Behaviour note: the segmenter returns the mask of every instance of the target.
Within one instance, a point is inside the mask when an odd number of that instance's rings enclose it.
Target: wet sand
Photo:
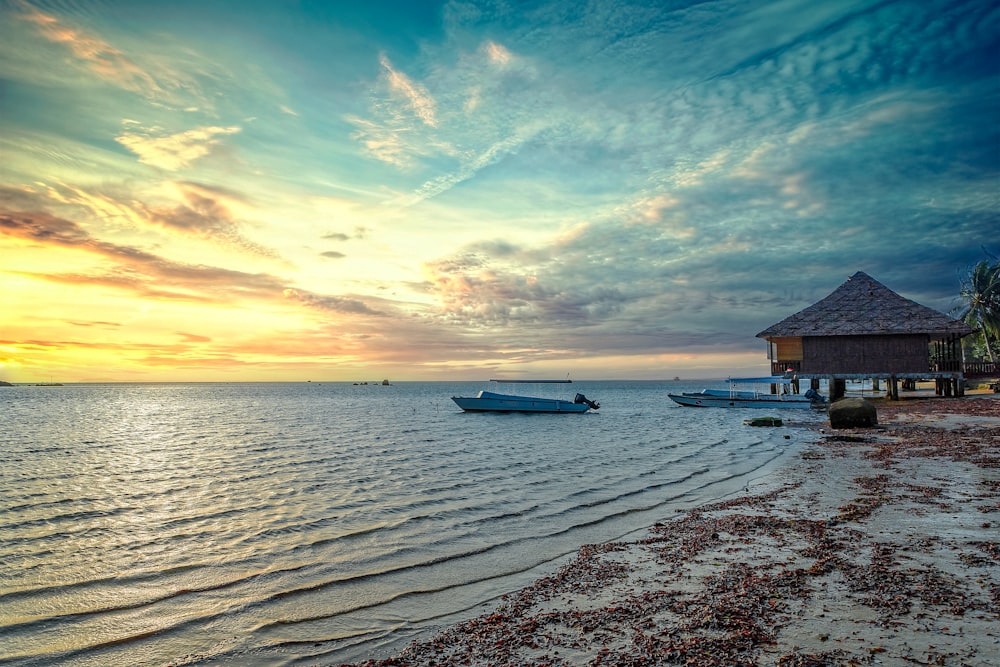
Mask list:
[[[642,540],[585,546],[564,569],[504,598],[492,612],[452,627],[389,658],[361,663],[368,667],[399,665],[655,665],[815,667],[849,665],[950,665],[971,667],[1000,665],[1000,396],[878,402],[879,428],[844,430],[816,429],[816,443],[805,447],[795,462],[772,477],[749,485],[746,494],[688,512],[653,526]]]

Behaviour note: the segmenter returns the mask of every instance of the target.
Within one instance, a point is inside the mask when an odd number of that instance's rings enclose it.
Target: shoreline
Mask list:
[[[837,430],[785,420],[790,426],[815,431],[816,439],[785,467],[748,485],[749,493],[689,510],[651,527],[638,539],[583,546],[573,559],[555,573],[505,597],[491,611],[408,646],[396,655],[352,664],[376,667],[395,665],[629,665],[642,664],[820,666],[873,664],[995,666],[1000,638],[1000,399],[987,395],[878,402],[878,428]]]

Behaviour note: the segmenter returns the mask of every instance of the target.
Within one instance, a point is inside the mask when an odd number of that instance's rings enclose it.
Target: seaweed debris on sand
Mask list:
[[[880,406],[880,427],[830,436],[822,433],[776,481],[754,487],[752,494],[709,505],[653,527],[642,540],[585,546],[562,570],[508,596],[491,612],[450,628],[427,640],[414,643],[395,656],[363,663],[367,667],[398,665],[616,665],[671,664],[704,666],[965,665],[997,665],[1000,639],[1000,399],[935,399]]]

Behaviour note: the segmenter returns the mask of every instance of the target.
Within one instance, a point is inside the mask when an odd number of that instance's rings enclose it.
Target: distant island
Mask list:
[[[36,383],[32,386],[64,386],[63,383],[51,382],[45,383]],[[10,387],[17,386],[12,383],[5,381],[0,381],[0,386]]]

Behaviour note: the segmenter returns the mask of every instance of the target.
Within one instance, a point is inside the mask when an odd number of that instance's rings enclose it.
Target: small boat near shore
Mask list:
[[[679,405],[687,407],[760,408],[825,408],[828,400],[813,389],[808,390],[803,394],[792,393],[792,380],[781,376],[753,378],[729,378],[728,389],[705,389],[699,392],[683,392],[679,394],[668,394],[669,398]],[[776,394],[772,387],[779,388]]]
[[[563,399],[507,394],[482,390],[473,397],[452,396],[452,400],[465,412],[503,412],[580,414],[600,408],[598,403],[589,399],[581,393],[577,393],[572,401]],[[568,384],[573,380],[499,380],[491,379],[489,382],[527,384]]]

